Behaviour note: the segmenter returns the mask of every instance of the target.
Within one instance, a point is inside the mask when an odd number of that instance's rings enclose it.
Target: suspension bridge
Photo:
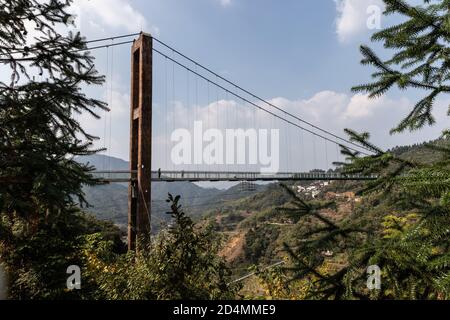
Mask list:
[[[356,181],[373,180],[378,177],[375,175],[364,176],[356,174],[344,174],[332,172],[326,173],[317,172],[279,173],[274,173],[266,174],[259,172],[237,172],[233,171],[229,172],[199,171],[151,171],[151,182],[246,182],[294,181],[317,181],[321,180],[330,181],[339,181],[352,180]],[[137,180],[137,171],[95,171],[94,176],[102,181],[109,183],[123,183]]]
[[[87,41],[96,45],[86,49],[91,50],[106,48],[107,54],[107,99],[113,112],[115,102],[112,89],[114,60],[114,47],[131,44],[130,133],[129,147],[130,163],[129,170],[112,170],[111,165],[106,164],[95,172],[95,176],[106,183],[129,183],[128,237],[129,249],[135,249],[137,236],[150,233],[151,184],[159,182],[208,182],[229,181],[233,182],[333,180],[374,180],[377,176],[348,175],[332,169],[334,162],[341,162],[340,148],[344,147],[360,155],[370,155],[372,151],[356,143],[322,128],[246,89],[149,34],[141,33]],[[230,141],[219,141],[218,137],[232,128],[239,128],[240,132],[246,134],[241,142],[249,150],[256,147],[262,148],[257,136],[252,136],[248,130],[282,128],[279,169],[272,173],[263,171],[248,150],[242,148],[239,156],[239,146],[233,145],[231,157],[220,152]],[[173,133],[181,128],[183,133],[202,136],[201,147],[197,148],[194,143],[193,150],[185,150],[177,156],[187,161],[173,161],[173,150],[170,145],[174,138]],[[111,152],[112,121],[105,116],[104,138],[109,140],[109,146],[105,141],[104,146]],[[200,122],[208,131],[199,133],[195,126]],[[266,161],[269,153],[267,145],[263,153]],[[274,150],[274,140],[267,142]],[[264,141],[270,138],[265,131]],[[133,38],[130,40],[115,42],[125,38]],[[172,141],[168,140],[172,132]]]

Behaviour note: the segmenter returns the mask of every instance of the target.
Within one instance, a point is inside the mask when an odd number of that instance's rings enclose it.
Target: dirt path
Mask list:
[[[243,252],[245,241],[246,232],[239,232],[239,233],[232,237],[230,239],[223,249],[220,251],[219,255],[223,257],[224,257],[227,262],[233,262],[243,254]]]

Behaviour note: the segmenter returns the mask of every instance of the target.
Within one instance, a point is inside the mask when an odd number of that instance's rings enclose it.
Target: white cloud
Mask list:
[[[367,131],[372,133],[376,143],[388,147],[392,144],[404,143],[405,144],[423,140],[436,138],[445,126],[445,121],[439,122],[435,128],[426,128],[416,133],[406,133],[390,137],[389,131],[401,121],[408,113],[415,102],[405,97],[393,98],[386,96],[371,100],[367,95],[361,94],[350,95],[328,90],[318,92],[308,99],[292,100],[282,97],[273,98],[269,101],[284,110],[320,127],[342,136],[344,128],[352,128],[358,131]],[[247,104],[243,106],[240,101],[228,100],[220,100],[205,106],[199,106],[193,113],[193,107],[188,109],[185,104],[178,102],[171,112],[165,116],[168,122],[175,118],[179,119],[173,124],[177,128],[183,127],[189,129],[195,121],[204,121],[205,127],[220,128],[266,128],[270,127],[281,128],[290,128],[299,131],[281,120],[272,121],[274,117]],[[448,104],[444,101],[437,101],[435,111],[437,119],[445,119],[445,111]],[[258,104],[286,118],[293,120],[286,115],[258,102]],[[308,125],[302,124],[305,128],[312,129]],[[229,119],[227,125],[225,119]]]
[[[374,27],[374,14],[380,15],[384,6],[382,0],[333,0],[336,4],[337,15],[336,24],[336,31],[338,38],[341,42],[346,42],[350,41],[354,38],[367,32]],[[377,8],[379,10],[373,10]]]
[[[76,116],[78,120],[82,125],[83,129],[91,135],[99,137],[101,139],[94,142],[96,148],[100,148],[104,147],[108,148],[107,155],[112,151],[112,155],[117,156],[123,159],[128,159],[129,138],[130,96],[126,89],[120,86],[121,80],[119,76],[113,80],[113,88],[111,91],[110,82],[105,83],[103,93],[99,98],[103,101],[107,102],[111,111],[109,112],[98,110],[96,112],[101,118],[97,119],[88,113],[84,113],[80,116]]]
[[[80,28],[87,26],[97,26],[100,30],[104,28],[111,28],[124,29],[130,32],[146,31],[158,34],[159,30],[157,27],[149,25],[147,19],[126,0],[74,0],[73,9],[78,16],[77,23],[81,24]]]
[[[65,35],[69,31],[80,31],[83,35],[88,37],[100,34],[108,33],[113,29],[123,29],[129,32],[137,32],[141,31],[150,32],[156,36],[159,36],[160,31],[158,27],[149,25],[148,21],[142,14],[132,7],[129,0],[75,0],[67,10],[71,14],[75,17],[75,26],[71,25],[67,27],[62,24],[58,24],[54,27],[56,32]],[[27,31],[27,44],[35,43],[35,38],[44,36],[43,32],[38,30],[35,23],[25,20],[25,27]]]
[[[203,121],[204,130],[209,128],[228,129],[269,129],[273,128],[280,129],[280,147],[282,154],[281,170],[308,170],[318,167],[325,168],[333,161],[338,160],[336,147],[330,142],[326,144],[319,138],[313,138],[311,134],[303,132],[302,139],[300,130],[268,114],[249,105],[230,98],[220,100],[206,105],[188,106],[182,101],[170,102],[166,108],[156,103],[153,107],[154,111],[153,146],[153,168],[181,169],[170,166],[170,152],[173,145],[170,139],[171,133],[177,129],[184,128],[192,131],[194,121]],[[384,148],[415,143],[436,138],[448,124],[446,113],[448,101],[436,100],[435,114],[439,124],[413,133],[407,133],[390,136],[389,131],[401,121],[415,103],[404,97],[394,98],[386,96],[376,99],[369,99],[367,95],[359,94],[351,95],[328,90],[321,91],[306,99],[293,100],[282,97],[272,98],[270,102],[303,119],[340,136],[345,137],[343,129],[350,128],[360,132],[370,132],[374,143]],[[108,131],[106,137],[106,145],[111,147],[112,155],[128,160],[129,144],[129,93],[116,85],[113,94],[113,112],[108,116],[106,125],[107,131],[111,120],[113,130],[110,143]],[[104,139],[96,143],[101,148],[105,142],[104,119],[95,120],[85,114],[81,120],[86,130]],[[300,169],[293,166],[301,161],[305,161]],[[226,168],[213,167],[204,170],[221,170]],[[316,152],[317,163],[313,163],[313,153]],[[305,124],[300,124],[305,128],[317,131]],[[306,159],[302,155],[302,151],[307,154]],[[303,147],[299,144],[303,138]],[[327,147],[327,155],[324,148]]]
[[[368,95],[360,94],[355,94],[350,100],[342,116],[346,120],[360,119],[367,118],[371,116],[382,108],[386,108],[398,102],[394,102],[384,97],[376,99],[369,99]],[[403,107],[403,102],[399,104]]]

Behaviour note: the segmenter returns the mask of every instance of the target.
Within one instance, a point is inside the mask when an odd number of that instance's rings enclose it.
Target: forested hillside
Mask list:
[[[201,215],[206,211],[219,205],[229,200],[241,198],[264,189],[264,186],[256,186],[256,190],[252,191],[242,191],[239,186],[233,187],[227,190],[220,190],[213,188],[203,188],[193,183],[187,182],[177,182],[173,183],[159,182],[152,185],[152,229],[155,234],[162,228],[160,227],[169,224],[170,218],[166,213],[169,209],[166,200],[169,193],[182,196],[183,201],[186,205],[188,214],[193,217]],[[127,214],[128,210],[128,187],[126,183],[114,183],[98,186],[86,186],[84,190],[89,207],[85,209],[101,220],[111,221],[122,228],[126,228],[128,218]],[[77,158],[79,162],[91,165],[100,171],[104,168],[108,170],[129,170],[129,162],[120,159],[103,155],[95,155],[93,156]]]
[[[287,247],[294,248],[304,241],[308,241],[308,237],[302,238],[301,235],[307,235],[323,223],[314,219],[302,220],[299,216],[287,214],[282,209],[290,206],[292,199],[280,184],[273,184],[257,194],[219,204],[205,211],[205,219],[214,226],[214,230],[223,235],[224,244],[220,253],[229,264],[236,279],[253,271],[290,259]],[[413,217],[414,212],[402,203],[393,203],[388,200],[384,201],[376,197],[357,195],[366,183],[350,181],[337,181],[328,183],[312,182],[303,182],[283,184],[307,202],[324,203],[332,201],[335,205],[318,211],[325,217],[337,224],[348,225],[363,229],[368,228],[381,237],[396,223],[405,224]],[[266,277],[270,275],[288,279],[289,275],[282,272],[282,267],[270,270],[244,280],[241,294],[250,297],[267,297],[266,287],[274,285],[269,281],[277,281]],[[439,158],[439,154],[425,144],[394,148],[393,152],[412,161],[430,160]],[[337,271],[348,264],[346,245],[331,247],[321,253],[329,269]],[[305,285],[293,286],[289,290],[293,298],[300,298]],[[286,298],[283,291],[278,298]],[[314,193],[307,191],[308,187],[314,189]],[[431,143],[435,146],[441,141]]]

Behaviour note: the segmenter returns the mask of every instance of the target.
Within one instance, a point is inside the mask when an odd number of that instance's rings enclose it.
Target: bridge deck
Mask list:
[[[339,180],[374,180],[378,176],[347,175],[336,173],[320,173],[312,172],[306,173],[302,172],[280,173],[263,174],[259,172],[222,172],[200,171],[152,171],[151,178],[152,182],[212,182],[229,181],[233,182],[248,181],[310,181],[324,180],[326,181]],[[95,171],[94,176],[106,182],[128,182],[136,179],[136,172],[128,171]]]

